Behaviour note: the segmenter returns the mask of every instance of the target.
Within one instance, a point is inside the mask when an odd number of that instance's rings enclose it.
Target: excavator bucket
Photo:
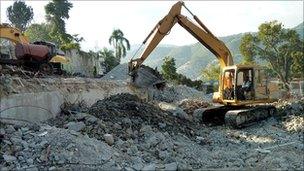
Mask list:
[[[142,65],[137,69],[135,70],[130,73],[131,79],[131,84],[134,86],[141,88],[147,88],[151,87],[155,88],[160,89],[164,88],[166,83],[162,76],[161,75],[157,70],[144,65]]]

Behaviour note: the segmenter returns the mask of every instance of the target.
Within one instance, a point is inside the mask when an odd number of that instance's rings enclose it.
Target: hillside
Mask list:
[[[304,35],[304,22],[303,22],[292,29],[296,30],[299,35],[300,35],[301,39],[303,39]]]
[[[170,56],[175,58],[177,66],[177,71],[182,74],[183,74],[192,79],[197,79],[199,76],[202,69],[208,65],[208,64],[216,59],[212,53],[198,42],[194,44],[182,46],[166,45],[159,45],[150,55],[144,63],[145,64],[150,66],[154,68],[158,66],[158,70],[162,64],[162,61],[165,56]],[[246,33],[242,33],[223,37],[218,38],[223,41],[230,50],[234,58],[234,62],[237,63],[241,62],[242,57],[240,53],[239,48],[241,37]],[[126,58],[122,59],[122,62],[127,62],[134,55],[136,51],[139,47],[139,45],[133,45]],[[296,30],[299,34],[303,40],[303,23],[302,23],[292,29]],[[143,47],[138,53],[135,57],[139,56],[143,49]]]

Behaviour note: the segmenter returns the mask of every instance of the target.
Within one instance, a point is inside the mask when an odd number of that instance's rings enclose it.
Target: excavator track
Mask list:
[[[259,105],[257,106],[253,106],[247,109],[233,110],[229,110],[225,115],[225,123],[230,126],[236,128],[241,128],[251,124],[267,118],[272,116],[276,113],[276,109],[274,106],[268,105]]]
[[[220,125],[225,124],[234,128],[240,128],[248,126],[256,122],[267,118],[274,115],[276,113],[276,109],[274,106],[268,105],[258,105],[254,106],[219,106],[206,109],[202,115],[202,119],[203,123],[207,123],[215,125]]]

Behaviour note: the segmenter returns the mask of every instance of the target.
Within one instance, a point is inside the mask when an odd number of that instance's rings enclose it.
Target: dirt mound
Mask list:
[[[156,128],[164,129],[170,132],[182,132],[188,135],[191,134],[194,124],[181,119],[177,118],[173,116],[169,113],[162,110],[160,108],[148,103],[146,103],[139,99],[137,96],[126,93],[118,94],[102,100],[100,100],[93,104],[89,110],[89,113],[104,121],[108,121],[122,125],[122,136],[124,133],[124,131],[130,127],[134,130],[139,131],[142,125],[148,125],[152,126]]]

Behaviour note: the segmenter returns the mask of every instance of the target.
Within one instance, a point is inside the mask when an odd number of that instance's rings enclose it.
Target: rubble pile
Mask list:
[[[304,124],[303,113],[303,100],[287,101],[280,101],[275,104],[279,112],[279,117],[273,117],[242,129],[231,129],[225,125],[208,127],[190,118],[195,116],[195,111],[202,110],[210,105],[207,101],[196,99],[190,99],[182,100],[176,103],[169,103],[156,101],[152,102],[146,102],[134,95],[123,92],[98,101],[90,107],[82,102],[75,104],[67,103],[62,106],[62,113],[56,117],[40,124],[14,125],[0,122],[0,170],[88,170],[92,169],[109,170],[182,170],[201,169],[206,170],[213,169],[234,170],[238,169],[249,170],[272,170],[276,169],[291,170],[304,170],[303,157],[304,152],[303,137]]]
[[[281,120],[282,120],[281,126],[287,130],[293,132],[293,131],[298,132],[304,132],[304,98],[300,99],[282,100],[280,100],[274,104],[276,107],[278,112],[278,116],[277,117]]]
[[[304,147],[302,142],[304,134],[300,131],[287,131],[283,124],[288,120],[282,121],[273,117],[241,130],[231,129],[224,126],[207,127],[178,117],[169,112],[165,112],[154,105],[143,101],[133,95],[124,93],[116,95],[100,100],[91,106],[87,106],[83,104],[65,104],[62,114],[53,119],[39,125],[32,124],[20,125],[1,124],[0,133],[0,162],[1,170],[37,170],[46,169],[53,170],[80,169],[85,170],[90,169],[113,170],[176,170],[199,169],[220,169],[228,170],[243,169],[266,170],[273,169],[296,170],[304,170],[303,160],[302,162]],[[189,109],[208,105],[198,101],[185,100],[182,106],[190,106]],[[295,122],[304,121],[297,118]],[[304,115],[292,115],[300,117]],[[291,127],[297,129],[299,127]]]
[[[72,76],[72,75],[66,72],[61,73],[63,74],[48,73],[44,73],[40,71],[35,71],[30,68],[21,67],[17,66],[3,65],[2,70],[0,67],[0,76],[1,74],[6,75],[8,75],[12,77],[19,77],[24,79],[39,78],[57,77],[68,77]]]
[[[221,168],[225,170],[245,169],[264,170],[273,169],[302,170],[304,166],[302,161],[304,146],[301,142],[303,138],[303,134],[299,133],[294,133],[290,134],[276,126],[278,122],[273,118],[262,122],[252,127],[240,130],[228,129],[224,127],[204,127],[196,129],[194,139],[182,133],[178,132],[174,134],[170,133],[164,129],[160,129],[146,124],[141,124],[139,131],[128,129],[121,127],[114,123],[105,122],[88,114],[81,114],[72,114],[68,117],[75,117],[72,122],[72,118],[63,128],[58,125],[50,126],[51,124],[13,126],[8,124],[1,124],[0,161],[1,170],[37,170],[46,169],[50,170],[71,169],[77,170],[81,169],[85,170],[90,169],[113,170],[160,170],[217,169]],[[93,125],[103,125],[108,129],[101,137],[88,135],[86,129]],[[121,134],[127,134],[132,136],[121,136]],[[116,129],[121,129],[121,132],[115,132]],[[98,127],[94,127],[92,131]]]
[[[17,125],[1,124],[1,136],[0,162],[1,170],[39,170],[47,168],[51,170],[65,166],[81,168],[84,166],[99,166],[103,169],[108,169],[106,163],[112,158],[114,159],[115,150],[114,150],[104,142],[93,139],[74,131],[62,129],[45,125],[38,126],[30,125]]]
[[[48,76],[47,78],[38,78],[40,77],[29,78],[15,77],[7,74],[0,76],[0,97],[6,97],[14,94],[35,93],[57,91],[63,94],[79,94],[83,92],[88,92],[93,89],[103,92],[110,92],[110,93],[123,91],[127,91],[127,83],[122,81],[116,81],[104,80],[89,78],[83,78],[75,77],[73,78],[55,77]]]
[[[179,107],[180,107],[188,114],[193,115],[193,112],[198,109],[206,108],[210,106],[211,106],[211,104],[207,102],[200,100],[196,100],[186,99],[182,101],[181,101],[179,105]]]
[[[162,91],[160,90],[154,90],[153,95],[153,99],[156,100],[171,103],[178,103],[181,101],[185,99],[202,100],[208,101],[211,102],[211,98],[208,96],[206,96],[204,92],[196,90],[196,89],[182,85],[167,85]]]
[[[122,63],[124,64],[121,64],[117,66],[110,71],[104,76],[100,79],[105,80],[125,80],[130,79],[130,76],[128,74],[128,64],[126,63]]]
[[[283,121],[283,126],[287,131],[291,131],[300,132],[304,133],[304,118],[303,114],[302,116],[297,116],[293,115],[285,119],[284,123]]]
[[[22,69],[21,67],[13,66],[5,66],[0,70],[0,74],[13,76],[15,77],[17,76],[23,78],[31,78],[39,76],[41,76],[41,73],[37,72],[34,72]]]
[[[121,93],[98,101],[92,105],[88,112],[89,113],[106,122],[109,121],[118,124],[122,126],[123,130],[129,128],[139,131],[142,125],[149,125],[155,127],[153,128],[162,129],[173,133],[176,132],[182,132],[188,135],[192,133],[193,123],[189,122],[186,122],[183,120],[174,116],[168,112],[165,112],[155,105],[144,102],[137,97],[137,96],[126,93]],[[128,121],[125,119],[128,118]]]
[[[273,103],[276,107],[278,111],[278,114],[282,116],[293,115],[302,115],[303,117],[304,109],[304,98],[300,99],[296,99],[284,100],[280,100],[277,102]]]

